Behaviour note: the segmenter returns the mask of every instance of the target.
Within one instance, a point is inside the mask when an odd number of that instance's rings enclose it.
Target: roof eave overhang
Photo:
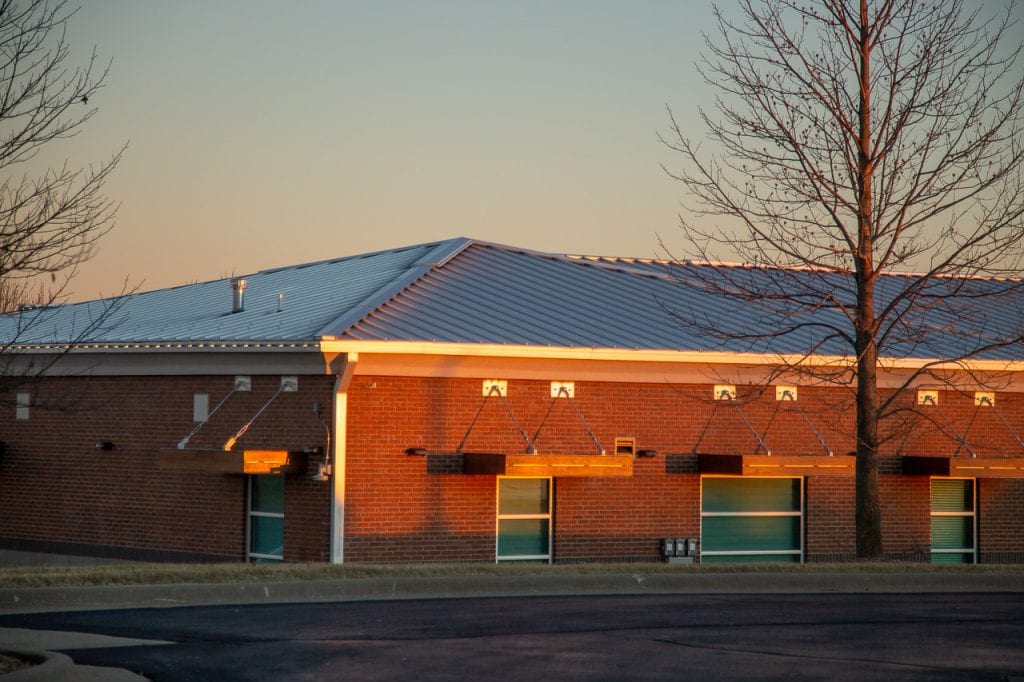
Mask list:
[[[553,346],[415,341],[377,341],[325,338],[320,341],[320,350],[325,353],[349,353],[415,355],[441,355],[471,357],[488,357],[590,360],[748,365],[753,366],[796,366],[830,368],[854,367],[854,358],[846,356],[746,353],[740,352],[650,349],[601,348],[577,346]],[[948,361],[925,358],[880,359],[881,368],[887,370],[913,370],[925,367],[937,371],[980,371],[1007,372],[1024,371],[1024,361],[988,360],[968,360]]]

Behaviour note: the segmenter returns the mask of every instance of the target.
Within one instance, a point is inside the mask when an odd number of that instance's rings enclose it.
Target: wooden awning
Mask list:
[[[1024,478],[1024,457],[962,457],[940,456],[902,456],[903,474],[912,475],[994,478]]]
[[[538,454],[463,453],[463,473],[470,474],[552,477],[632,477],[634,456],[630,455],[574,455]]]
[[[307,460],[306,453],[299,451],[246,449],[240,450],[188,449],[169,448],[159,451],[159,470],[190,471],[230,474],[271,474],[302,473],[306,472]]]
[[[722,454],[698,454],[698,468],[701,473],[708,473],[745,476],[817,476],[854,477],[856,469],[854,456],[801,455],[797,456]]]

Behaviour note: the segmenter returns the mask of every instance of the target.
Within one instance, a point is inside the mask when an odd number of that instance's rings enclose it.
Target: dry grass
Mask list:
[[[38,661],[0,652],[0,676],[29,666],[36,665]]]
[[[642,574],[767,572],[808,573],[864,572],[890,573],[1007,573],[1024,575],[1024,565],[935,565],[913,562],[853,562],[821,564],[673,565],[661,563],[599,563],[544,565],[446,564],[442,563],[377,565],[357,564],[336,565],[316,563],[250,564],[128,564],[74,567],[17,567],[0,569],[0,588],[243,582],[270,582],[355,579],[381,577],[443,577],[476,576]]]

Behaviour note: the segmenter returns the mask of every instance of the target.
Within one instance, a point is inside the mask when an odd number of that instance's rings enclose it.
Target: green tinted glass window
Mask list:
[[[701,538],[701,562],[710,563],[790,562],[802,560],[802,478],[724,478],[710,477],[702,479]]]
[[[975,563],[975,516],[974,487],[975,483],[973,479],[946,479],[937,478],[931,480],[931,561],[935,563]]]
[[[704,512],[785,512],[800,511],[800,479],[780,478],[751,479],[707,478],[703,480],[702,503]]]
[[[251,500],[251,511],[269,513],[284,513],[284,476],[276,475],[260,475],[252,477]]]
[[[284,519],[279,517],[268,517],[252,516],[250,526],[251,530],[250,553],[257,554],[279,556],[283,556],[283,527]]]
[[[549,523],[547,519],[505,519],[498,522],[498,557],[523,556],[544,556],[548,555],[549,539]]]
[[[949,479],[932,479],[931,487],[932,512],[962,512],[973,511],[973,480]]]
[[[932,549],[961,549],[973,547],[973,517],[953,516],[933,516],[931,520],[931,537]]]
[[[508,560],[521,561],[537,560],[550,561],[551,533],[551,478],[498,478],[496,557],[498,561]]]
[[[506,478],[499,480],[499,515],[524,515],[545,514],[549,513],[549,479],[526,479]]]
[[[747,551],[790,550],[799,549],[800,518],[792,516],[710,516],[703,519],[703,529],[704,539],[702,551]]]

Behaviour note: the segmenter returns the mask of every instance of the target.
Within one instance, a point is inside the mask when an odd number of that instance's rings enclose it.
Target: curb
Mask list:
[[[127,608],[160,608],[206,605],[247,604],[479,597],[690,593],[857,593],[1024,592],[1024,573],[974,575],[967,573],[791,573],[713,573],[678,575],[633,573],[616,574],[536,576],[383,577],[311,581],[181,584],[0,589],[0,614]]]

